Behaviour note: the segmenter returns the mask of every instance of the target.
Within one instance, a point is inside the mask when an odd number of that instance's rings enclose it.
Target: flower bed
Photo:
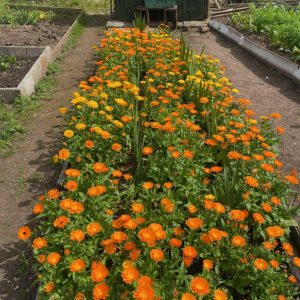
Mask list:
[[[39,221],[33,233],[27,226],[20,228],[18,235],[21,240],[31,239],[38,277],[41,284],[39,291],[42,299],[215,299],[293,299],[297,292],[295,276],[289,274],[288,264],[290,260],[299,268],[300,258],[294,256],[293,250],[288,241],[289,226],[293,223],[291,216],[293,209],[287,205],[294,193],[290,185],[299,183],[295,173],[284,176],[281,171],[282,162],[277,159],[279,136],[272,131],[272,120],[281,117],[277,113],[254,120],[254,111],[249,109],[250,100],[236,97],[237,91],[223,74],[223,68],[218,66],[218,60],[203,55],[196,55],[182,42],[172,39],[164,32],[142,33],[137,30],[109,30],[101,43],[97,73],[86,82],[81,82],[79,91],[74,93],[72,101],[74,109],[69,112],[63,107],[60,111],[66,118],[65,144],[54,159],[69,162],[70,166],[65,172],[64,192],[53,188],[41,196],[33,211]],[[277,127],[278,134],[284,129]]]

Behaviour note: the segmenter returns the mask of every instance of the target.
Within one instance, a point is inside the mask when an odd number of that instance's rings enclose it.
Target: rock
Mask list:
[[[209,31],[209,27],[207,26],[203,26],[199,28],[199,32],[201,33],[204,33]]]

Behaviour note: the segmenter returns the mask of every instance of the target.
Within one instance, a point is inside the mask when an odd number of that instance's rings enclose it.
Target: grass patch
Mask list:
[[[6,104],[0,101],[0,158],[7,157],[13,154],[13,142],[19,139],[26,131],[26,122],[31,116],[33,111],[40,107],[40,101],[46,99],[51,99],[52,95],[53,89],[57,82],[54,75],[60,71],[60,65],[66,53],[73,47],[83,31],[84,27],[84,23],[80,20],[74,27],[68,41],[64,47],[62,52],[55,62],[49,65],[46,76],[36,85],[36,92],[31,96],[19,96],[16,100],[14,104]]]

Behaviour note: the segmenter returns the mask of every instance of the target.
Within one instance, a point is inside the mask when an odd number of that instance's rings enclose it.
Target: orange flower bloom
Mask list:
[[[216,289],[214,292],[214,296],[213,300],[227,300],[227,295],[225,291],[224,290]]]
[[[263,165],[262,163],[260,167],[264,170],[270,173],[274,173],[274,169],[273,166],[269,165],[271,164],[264,163]]]
[[[279,226],[273,226],[266,228],[267,233],[269,237],[275,238],[283,236],[285,234],[284,229],[283,229]]]
[[[109,272],[107,268],[101,262],[97,262],[93,261],[92,263],[91,272],[91,278],[93,282],[100,282],[104,280],[109,274]]]
[[[181,300],[196,300],[196,299],[192,294],[188,293],[184,293],[182,296]]]
[[[116,152],[119,152],[122,148],[123,147],[119,144],[117,143],[113,143],[115,144],[112,144],[111,149]]]
[[[258,187],[259,185],[258,181],[253,177],[251,176],[246,176],[245,179],[245,183],[252,187]]]
[[[159,262],[163,260],[164,258],[164,252],[160,249],[153,249],[150,251],[150,255],[151,259],[152,259],[156,262]]]
[[[288,279],[291,283],[296,284],[297,282],[297,280],[295,276],[291,275],[288,277]]]
[[[39,238],[35,238],[33,241],[32,247],[35,249],[41,249],[47,246],[47,244],[48,244],[46,239],[41,237],[37,237]]]
[[[227,155],[228,158],[232,160],[237,160],[242,158],[242,155],[239,153],[235,151],[230,151]]]
[[[196,249],[197,248],[195,248],[192,246],[187,246],[183,248],[183,256],[186,257],[191,258],[193,259],[197,257],[198,253]]]
[[[276,260],[270,260],[270,265],[274,268],[278,268],[279,266],[279,262]]]
[[[77,229],[79,230],[72,230],[70,234],[70,239],[77,242],[81,242],[85,237],[85,233],[81,230]]]
[[[247,214],[244,211],[240,210],[231,210],[230,213],[231,220],[232,219],[236,221],[242,221],[246,218]]]
[[[88,196],[92,197],[96,197],[101,195],[106,192],[106,187],[102,185],[97,185],[99,186],[94,186],[89,188],[87,192]]]
[[[259,213],[253,213],[253,216],[252,214],[254,221],[255,221],[259,223],[260,224],[262,224],[265,220],[263,216]]]
[[[86,229],[88,234],[91,236],[93,236],[100,232],[102,230],[102,226],[97,222],[91,222],[91,223],[87,225]]]
[[[36,204],[33,208],[33,214],[39,214],[43,212],[44,210],[44,205],[40,203]]]
[[[186,224],[190,229],[195,230],[201,228],[203,225],[203,221],[201,219],[197,218],[188,218],[190,219],[186,220]]]
[[[111,239],[113,242],[120,243],[126,240],[127,238],[127,234],[121,231],[117,231],[115,232],[111,235]]]
[[[170,241],[170,243],[171,247],[178,248],[180,248],[182,244],[182,241],[178,239],[174,238],[173,237]]]
[[[68,190],[73,192],[77,190],[78,188],[78,183],[75,181],[68,181],[65,185],[64,187]]]
[[[85,143],[85,146],[90,149],[94,147],[94,145],[93,141],[89,140],[88,139]]]
[[[282,244],[282,247],[284,251],[288,253],[289,256],[293,256],[294,255],[294,251],[292,246],[291,245],[291,244],[285,242],[285,243]]]
[[[93,289],[93,300],[103,300],[107,298],[109,293],[109,287],[104,283],[100,283],[96,285],[95,285]]]
[[[25,241],[29,239],[32,233],[29,227],[25,226],[24,226],[20,228],[19,227],[18,234],[18,238],[21,240]]]
[[[272,211],[272,208],[270,204],[266,203],[262,203],[261,205],[264,211],[269,213],[270,212]]]
[[[292,184],[297,185],[299,182],[298,178],[292,175],[287,175],[289,176],[285,176],[285,178],[288,182]]]
[[[144,155],[148,155],[153,153],[153,148],[149,147],[144,147],[142,151],[143,156]]]
[[[47,261],[50,265],[54,266],[58,264],[61,259],[61,255],[55,252],[50,253],[47,257]]]
[[[93,171],[96,173],[104,173],[108,172],[108,169],[104,163],[95,163],[93,166]]]
[[[52,282],[47,283],[44,287],[44,291],[47,293],[51,293],[55,287],[55,284]]]
[[[47,197],[50,199],[57,200],[59,198],[60,194],[59,190],[57,189],[50,189],[47,194]]]
[[[123,281],[127,284],[131,284],[138,279],[139,275],[139,271],[134,267],[128,267],[124,269],[121,274]]]
[[[213,267],[213,263],[212,261],[208,259],[204,259],[203,262],[203,268],[206,270],[210,271]]]
[[[85,261],[82,259],[76,259],[75,261],[74,259],[70,265],[70,271],[73,272],[80,272],[84,270],[85,266]]]
[[[258,259],[260,258],[256,259],[255,258],[254,265],[257,270],[258,270],[262,271],[267,269],[268,268],[268,264],[267,263],[264,259]]]
[[[231,241],[233,246],[236,247],[242,247],[246,245],[246,240],[242,237],[237,235],[233,237]]]
[[[205,279],[201,277],[194,277],[191,282],[190,287],[192,291],[193,292],[198,295],[200,296],[204,296],[209,294],[210,292],[210,287],[209,282]]]
[[[70,156],[70,151],[67,149],[60,149],[58,155],[59,159],[63,160],[67,160]]]
[[[293,264],[299,268],[300,268],[300,258],[298,257],[294,257],[293,260]]]
[[[173,186],[174,185],[170,182],[165,182],[163,186],[167,189],[171,189]]]
[[[135,213],[137,214],[142,212],[144,209],[144,205],[140,203],[136,202],[134,202],[131,207],[131,210]]]
[[[190,150],[184,150],[183,156],[188,159],[190,159],[194,157],[194,153]]]
[[[211,242],[212,241],[220,241],[223,237],[227,237],[227,233],[223,231],[219,230],[215,228],[213,228],[208,232],[208,236]]]
[[[58,217],[56,220],[55,218],[54,224],[53,222],[54,227],[61,228],[65,227],[65,225],[69,222],[69,218],[68,218],[64,216],[62,216]]]
[[[68,169],[65,171],[65,175],[68,177],[79,177],[80,175],[80,171],[76,169]]]
[[[149,190],[147,189],[152,189],[154,187],[154,183],[152,182],[144,182],[142,186],[144,189]]]

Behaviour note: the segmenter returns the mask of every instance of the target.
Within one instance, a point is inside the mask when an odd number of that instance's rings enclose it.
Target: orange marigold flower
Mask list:
[[[142,186],[144,189],[149,190],[147,189],[152,189],[154,187],[154,183],[152,182],[144,182]]]
[[[154,230],[150,228],[144,228],[139,231],[138,236],[140,239],[142,241],[146,243],[150,246],[151,246],[155,245],[156,237]]]
[[[203,268],[206,270],[210,271],[213,267],[213,263],[212,261],[208,259],[204,259],[203,262]]]
[[[119,144],[117,143],[113,143],[115,144],[112,144],[111,149],[116,152],[119,152],[122,148],[123,147]]]
[[[154,289],[151,285],[147,284],[138,284],[138,286],[134,292],[133,294],[134,298],[134,299],[139,300],[154,300],[155,294]]]
[[[212,172],[218,173],[222,171],[223,168],[218,166],[214,166],[209,170]]]
[[[190,289],[191,287],[191,291],[200,296],[204,296],[209,294],[210,292],[210,287],[209,282],[205,279],[201,277],[195,277],[191,280]]]
[[[278,296],[277,300],[286,300],[286,297],[283,295],[278,295]]]
[[[107,166],[103,163],[94,163],[93,167],[93,171],[96,173],[104,173],[108,172],[108,170]]]
[[[92,262],[91,273],[91,278],[93,282],[100,282],[104,280],[109,274],[109,272],[105,265],[100,262],[96,262],[94,261]]]
[[[292,175],[288,175],[286,176],[285,177],[285,178],[288,182],[292,184],[297,185],[299,182],[298,178]]]
[[[267,233],[269,237],[276,238],[283,236],[285,233],[284,229],[279,226],[272,226],[267,228],[266,229]]]
[[[246,245],[246,241],[245,238],[244,238],[241,236],[237,235],[233,237],[231,241],[233,246],[236,247],[242,247]]]
[[[94,145],[93,141],[89,140],[88,139],[85,143],[85,146],[90,149],[94,147]]]
[[[63,160],[67,160],[70,156],[70,151],[67,149],[60,149],[58,155],[59,159]]]
[[[124,249],[127,251],[131,251],[135,249],[136,248],[136,244],[133,242],[126,242],[128,243],[124,244]]]
[[[291,275],[288,277],[288,279],[291,283],[296,284],[297,282],[297,280],[295,276]]]
[[[213,228],[208,232],[208,236],[211,242],[212,241],[220,241],[223,237],[227,237],[227,233],[223,231],[219,230],[215,228]]]
[[[245,179],[245,183],[250,186],[253,187],[258,187],[259,185],[258,181],[253,177],[251,176],[246,176]]]
[[[180,239],[172,238],[170,241],[170,243],[171,247],[178,248],[180,248],[182,244],[182,241]]]
[[[247,214],[245,214],[245,212],[241,210],[231,210],[230,213],[230,218],[236,221],[242,221],[246,218]]]
[[[32,233],[29,227],[25,226],[24,226],[20,228],[19,227],[18,234],[18,238],[21,240],[25,241],[29,239]]]
[[[65,175],[68,177],[79,177],[80,175],[80,171],[76,169],[68,169],[65,171]]]
[[[80,292],[77,292],[75,297],[74,300],[86,300],[86,298],[84,294]]]
[[[260,167],[264,170],[270,173],[274,173],[274,167],[269,164],[265,163],[263,164],[261,164]]]
[[[237,160],[242,158],[242,155],[236,151],[230,151],[227,155],[228,158],[232,160]]]
[[[88,196],[92,197],[96,197],[101,195],[106,192],[106,187],[102,185],[97,185],[99,186],[93,186],[89,188],[87,192]]]
[[[165,182],[163,186],[165,187],[163,188],[170,189],[174,186],[173,185],[172,182]]]
[[[47,293],[51,293],[55,287],[55,286],[54,282],[51,282],[47,283],[44,287],[44,291]]]
[[[34,249],[41,249],[47,246],[47,244],[48,244],[46,239],[41,237],[37,237],[39,238],[35,238],[33,241],[32,246]]]
[[[100,284],[95,285],[93,289],[93,300],[103,300],[107,298],[109,293],[109,286],[104,283],[98,283]]]
[[[142,212],[144,209],[144,205],[140,203],[136,202],[134,202],[131,207],[131,210],[135,213],[137,214]]]
[[[153,148],[149,147],[144,147],[142,151],[143,156],[144,155],[148,155],[153,153]]]
[[[120,243],[126,240],[127,238],[127,234],[121,231],[117,231],[115,232],[111,235],[111,239],[113,242]]]
[[[227,295],[225,291],[224,290],[216,289],[214,292],[214,296],[213,300],[227,300]]]
[[[88,224],[86,228],[87,232],[90,236],[93,236],[100,232],[102,230],[102,226],[97,222],[92,222]]]
[[[85,261],[82,259],[76,259],[75,261],[74,259],[70,265],[70,271],[73,272],[80,272],[84,270],[85,266]]]
[[[51,199],[55,200],[59,198],[60,194],[60,193],[58,189],[50,189],[47,194],[47,196],[50,200]]]
[[[262,271],[267,269],[268,267],[268,266],[267,262],[263,259],[257,258],[259,259],[255,259],[254,264],[255,268],[258,270]]]
[[[269,213],[270,212],[272,211],[272,208],[270,204],[266,203],[262,203],[261,205],[264,211]]]
[[[203,225],[203,221],[201,219],[197,218],[189,218],[189,219],[185,221],[187,222],[185,222],[187,226],[191,229],[195,230],[202,227]]]
[[[136,261],[139,257],[141,250],[135,249],[130,252],[130,257],[132,261]]]
[[[186,149],[188,150],[184,150],[183,156],[188,159],[190,159],[194,157],[194,153],[190,150]]]
[[[182,154],[178,151],[173,151],[171,155],[173,157],[171,158],[178,159],[181,155]]]
[[[39,203],[34,206],[32,212],[33,210],[33,214],[39,214],[43,212],[44,210],[44,205],[40,203]]]
[[[293,264],[298,267],[300,268],[300,258],[298,257],[294,257],[293,260]]]
[[[78,182],[74,181],[68,181],[65,185],[64,187],[68,190],[73,192],[77,190],[78,188]]]
[[[278,268],[279,266],[279,262],[276,260],[270,260],[270,265],[274,268]]]
[[[262,224],[265,220],[263,216],[259,213],[253,213],[253,216],[252,214],[254,221],[255,221],[260,224]]]
[[[46,255],[42,254],[40,254],[37,258],[38,262],[43,263],[46,261]]]
[[[78,230],[72,230],[70,234],[70,239],[77,242],[81,242],[85,237],[85,233],[81,230],[77,229]]]
[[[282,245],[283,250],[288,253],[289,256],[293,256],[294,255],[294,251],[292,245],[288,243],[284,242]]]
[[[164,258],[164,252],[160,249],[153,249],[151,250],[150,251],[150,256],[154,261],[159,262],[163,260]]]
[[[64,216],[59,216],[61,217],[56,218],[53,224],[55,226],[53,227],[61,228],[65,227],[65,225],[69,222],[69,218],[68,218]]]
[[[54,266],[58,264],[61,259],[61,255],[59,253],[53,252],[51,253],[47,256],[47,261],[49,264]]]
[[[138,280],[139,276],[139,271],[134,267],[128,267],[124,269],[121,274],[123,281],[127,284],[131,284],[135,281]]]
[[[183,248],[183,255],[184,257],[188,257],[193,259],[197,257],[198,253],[195,247],[191,246],[187,246]]]
[[[192,294],[188,293],[184,293],[182,296],[181,300],[196,300],[196,299]]]

